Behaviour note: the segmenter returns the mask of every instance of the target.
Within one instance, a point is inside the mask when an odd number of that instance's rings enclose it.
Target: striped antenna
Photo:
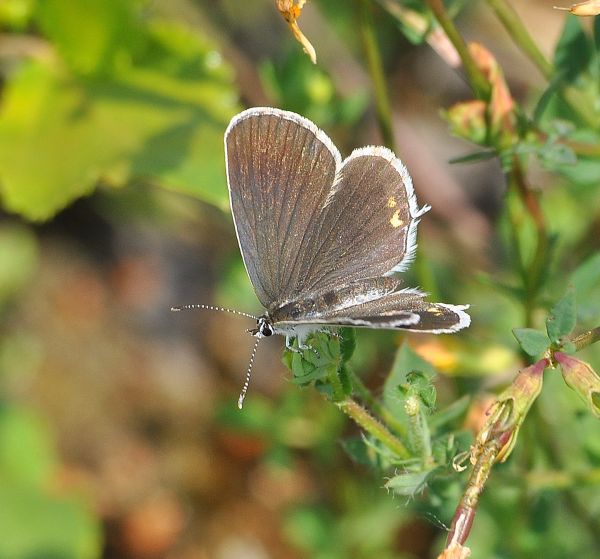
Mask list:
[[[171,307],[171,311],[178,312],[184,310],[195,310],[197,309],[214,311],[225,312],[258,320],[258,317],[250,314],[239,311],[226,308],[207,305],[201,304],[189,304],[191,305],[186,305],[174,307]]]
[[[247,393],[248,389],[253,365],[257,349],[258,344],[261,338],[257,337],[256,341],[253,347],[244,384],[238,399],[238,408],[241,410],[243,406],[243,403]]]

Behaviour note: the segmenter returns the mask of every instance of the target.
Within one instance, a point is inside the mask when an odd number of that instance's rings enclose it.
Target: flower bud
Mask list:
[[[590,365],[571,356],[561,352],[555,352],[554,357],[561,368],[563,377],[567,385],[577,393],[586,403],[593,414],[600,418],[600,378]]]
[[[503,462],[510,454],[514,446],[518,432],[531,406],[541,391],[544,370],[550,362],[546,359],[542,359],[536,363],[519,371],[512,384],[506,388],[488,412],[489,416],[478,435],[476,444],[474,448],[476,453],[492,444],[496,444],[499,450],[495,461]],[[472,456],[471,461],[476,460],[477,456]]]
[[[565,10],[569,11],[573,14],[579,16],[595,16],[600,14],[600,0],[589,0],[584,2],[578,3],[572,5],[568,8],[564,7],[559,7],[555,6],[554,8],[560,10]]]

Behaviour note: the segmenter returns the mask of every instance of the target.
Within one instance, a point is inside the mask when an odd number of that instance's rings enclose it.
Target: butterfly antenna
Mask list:
[[[249,385],[252,370],[257,348],[260,338],[257,338],[252,351],[248,367],[244,384],[238,399],[238,408],[241,410],[243,406],[243,403],[247,393]]]
[[[222,307],[213,306],[201,304],[189,304],[191,305],[186,305],[174,307],[171,307],[171,311],[178,312],[184,310],[197,310],[197,309],[214,311],[225,312],[242,316],[256,320],[259,318],[250,314],[235,310]]]

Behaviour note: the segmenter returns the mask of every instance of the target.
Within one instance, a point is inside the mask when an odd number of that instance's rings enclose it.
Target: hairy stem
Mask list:
[[[406,438],[407,434],[407,430],[405,426],[393,416],[389,409],[376,399],[358,376],[353,372],[351,372],[352,378],[352,384],[361,398],[370,409],[383,420],[383,422],[387,425],[401,437]]]
[[[379,441],[401,459],[406,459],[410,458],[411,454],[404,444],[396,437],[381,423],[371,415],[367,409],[363,407],[354,400],[348,398],[340,402],[336,402],[336,405],[359,425],[363,429]]]

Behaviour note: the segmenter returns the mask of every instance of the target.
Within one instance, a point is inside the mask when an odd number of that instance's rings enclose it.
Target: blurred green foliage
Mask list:
[[[97,557],[101,540],[100,529],[95,517],[82,496],[73,495],[65,497],[53,488],[56,476],[57,459],[51,445],[52,438],[38,417],[24,409],[2,404],[0,410],[0,556],[7,559],[16,559],[42,557],[50,559],[91,559]]]
[[[241,415],[229,393],[214,413],[215,430],[243,438],[270,472],[293,472],[300,456],[309,462],[320,487],[285,507],[281,515],[282,538],[303,556],[319,559],[415,557],[398,535],[414,514],[448,523],[466,480],[453,469],[453,459],[470,446],[478,409],[470,395],[496,388],[492,376],[504,372],[502,383],[530,357],[538,357],[551,350],[571,351],[566,338],[600,323],[600,246],[598,242],[600,163],[600,19],[587,28],[577,18],[566,17],[545,87],[498,118],[491,104],[475,98],[443,113],[452,133],[474,144],[476,150],[454,160],[463,163],[499,158],[507,175],[507,192],[495,222],[497,261],[482,273],[461,261],[446,263],[424,242],[419,250],[433,261],[407,273],[413,284],[428,282],[452,302],[471,302],[474,321],[471,331],[457,338],[409,343],[388,332],[341,331],[340,338],[318,333],[311,338],[312,351],[284,353],[284,362],[291,371],[290,389],[274,401],[251,392]],[[170,15],[169,8],[140,0],[5,0],[0,3],[1,36],[27,40],[26,54],[3,59],[0,107],[0,200],[7,217],[0,226],[0,535],[0,559],[89,559],[102,555],[102,520],[90,496],[77,487],[60,486],[61,466],[55,435],[31,404],[20,399],[14,385],[34,377],[42,356],[36,336],[16,308],[34,286],[45,235],[30,224],[50,220],[80,198],[101,193],[104,214],[111,220],[127,205],[126,222],[154,195],[149,186],[183,194],[226,211],[227,195],[223,158],[223,133],[231,116],[240,108],[232,66],[225,58],[228,40]],[[524,422],[512,460],[494,470],[469,543],[479,557],[535,558],[598,557],[598,528],[600,448],[597,420],[551,370],[530,419]],[[342,92],[326,67],[312,65],[291,39],[253,69],[271,104],[302,113],[323,128],[351,138],[378,92],[363,88]],[[419,46],[440,28],[426,1],[377,1],[378,38],[387,66],[393,67],[401,34]],[[258,304],[239,258],[226,256],[216,296],[219,303],[250,311]],[[361,46],[354,7],[341,0],[313,1],[352,54],[360,56]],[[531,165],[545,169],[533,186],[519,180],[515,160],[524,176]],[[519,185],[536,200],[545,223],[540,227]],[[600,360],[598,344],[581,352],[597,371]],[[345,407],[353,397],[369,413],[361,416]],[[469,3],[445,2],[453,18]],[[353,418],[361,429],[350,432],[341,409]],[[337,452],[340,446],[355,464],[353,470]],[[364,371],[380,370],[375,385]],[[500,67],[494,86],[506,86]],[[186,221],[170,207],[162,213]]]
[[[123,0],[94,0],[83,4],[76,0],[49,0],[31,4],[30,24],[38,27],[47,43],[41,43],[34,57],[20,63],[5,86],[0,123],[0,194],[6,209],[33,220],[47,219],[78,197],[90,194],[99,182],[115,187],[122,186],[131,180],[146,177],[168,188],[201,197],[222,207],[226,205],[225,192],[215,187],[224,181],[222,135],[224,127],[237,108],[231,73],[216,47],[179,23],[143,15],[142,3]]]

